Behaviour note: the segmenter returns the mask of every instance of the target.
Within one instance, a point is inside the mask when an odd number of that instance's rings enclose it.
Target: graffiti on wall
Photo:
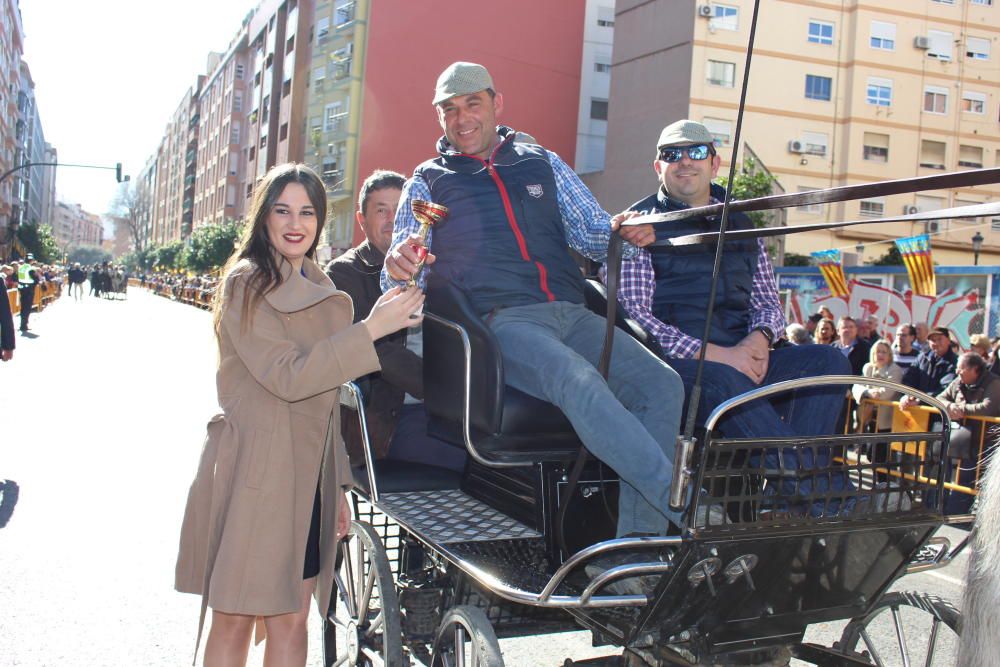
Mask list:
[[[822,275],[784,274],[779,277],[779,287],[786,301],[786,311],[789,321],[801,322],[824,307],[830,311],[835,319],[847,315],[856,318],[875,316],[879,324],[879,335],[892,334],[899,324],[925,322],[931,327],[943,326],[953,330],[960,345],[968,348],[970,335],[986,332],[985,311],[985,280],[977,276],[956,276],[945,285],[939,284],[941,289],[935,297],[915,294],[906,284],[902,291],[854,278],[849,281],[849,295],[845,297],[832,296]]]

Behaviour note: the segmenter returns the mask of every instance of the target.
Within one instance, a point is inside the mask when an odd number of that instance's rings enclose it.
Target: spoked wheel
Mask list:
[[[867,658],[870,664],[882,667],[929,667],[933,666],[952,667],[957,664],[961,623],[961,613],[948,602],[935,596],[912,592],[893,592],[885,595],[868,615],[853,620],[846,626],[837,646],[845,653],[853,651]]]
[[[397,667],[403,664],[400,610],[390,566],[380,539],[372,527],[365,523],[353,521],[347,536],[340,544],[338,557],[339,565],[335,575],[335,588],[331,597],[331,606],[324,623],[324,666],[331,667],[344,665],[383,666]]]
[[[503,661],[497,638],[489,619],[480,608],[471,606],[458,606],[449,610],[444,616],[437,632],[432,651],[432,667],[503,667]]]

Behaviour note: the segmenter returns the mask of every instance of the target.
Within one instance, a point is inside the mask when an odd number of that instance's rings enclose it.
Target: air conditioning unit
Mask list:
[[[798,139],[793,139],[788,142],[788,151],[794,153],[801,153],[805,152],[805,145],[803,141]]]
[[[916,205],[910,204],[908,205],[904,205],[903,210],[903,215],[911,215],[915,214],[919,212],[919,208]]]
[[[926,50],[930,48],[930,41],[928,37],[923,35],[914,37],[914,48]]]
[[[699,17],[710,18],[713,16],[713,10],[711,6],[706,4],[707,5],[699,5],[697,9]]]
[[[934,220],[925,222],[925,231],[930,234],[935,234],[941,231],[941,225],[940,221]]]

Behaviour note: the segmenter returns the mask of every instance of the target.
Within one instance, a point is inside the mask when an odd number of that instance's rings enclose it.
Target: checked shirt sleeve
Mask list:
[[[422,178],[411,177],[404,185],[401,195],[400,204],[397,209],[394,225],[393,234],[388,254],[412,235],[417,233],[420,226],[412,212],[410,202],[416,198],[431,202],[431,195],[428,187]],[[381,287],[384,292],[396,286],[403,286],[406,281],[397,281],[391,278],[383,267],[381,275]],[[425,286],[427,273],[432,267],[425,267],[418,278],[417,284],[422,290]],[[429,230],[426,239],[426,246],[430,251],[432,239],[433,230]]]
[[[691,358],[700,350],[700,340],[687,335],[674,326],[663,322],[654,316],[651,311],[655,282],[655,274],[649,253],[641,249],[636,249],[636,257],[622,261],[618,300],[630,317],[638,323],[657,340],[664,354],[673,358]],[[602,267],[602,278],[607,279]]]
[[[750,330],[763,325],[769,327],[779,338],[784,336],[786,323],[779,299],[775,276],[763,239],[758,239],[759,252],[757,268],[754,274],[750,302],[751,315]]]
[[[610,216],[600,205],[575,172],[554,152],[547,151],[557,187],[557,199],[567,238],[568,244],[583,255],[597,262],[605,262],[610,238]],[[623,246],[623,257],[630,258],[635,256],[637,248],[626,242]]]

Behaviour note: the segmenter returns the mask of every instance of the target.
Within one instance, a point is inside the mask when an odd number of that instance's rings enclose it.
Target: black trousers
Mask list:
[[[21,309],[20,312],[20,331],[28,331],[28,322],[33,305],[36,286],[34,284],[26,286],[19,287]]]

